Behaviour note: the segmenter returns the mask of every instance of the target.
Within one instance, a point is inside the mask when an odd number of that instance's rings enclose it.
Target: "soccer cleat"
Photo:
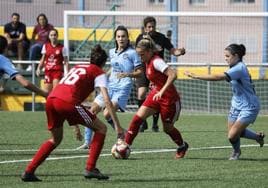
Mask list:
[[[85,149],[89,149],[90,148],[89,144],[85,143],[80,146],[76,148],[76,150]]]
[[[229,159],[230,160],[238,160],[241,154],[241,150],[240,149],[237,151],[233,151]]]
[[[42,180],[38,178],[32,173],[30,173],[24,172],[21,177],[21,180],[25,182],[38,182],[42,181]]]
[[[103,174],[99,171],[100,170],[96,168],[90,171],[86,170],[85,171],[84,177],[88,179],[90,179],[95,178],[99,180],[108,180],[109,178],[109,176]]]
[[[178,148],[177,149],[176,156],[175,154],[175,159],[179,159],[184,157],[186,153],[186,151],[187,151],[189,146],[187,142],[185,142],[184,141],[183,146],[181,146]]]
[[[256,142],[260,144],[260,147],[263,147],[264,143],[264,139],[265,135],[263,132],[260,132],[259,135],[259,139],[255,141],[258,141]]]
[[[152,131],[155,132],[159,132],[159,128],[158,125],[153,125],[152,127]]]
[[[30,72],[31,70],[32,72],[32,66],[30,64],[26,69],[26,71]]]

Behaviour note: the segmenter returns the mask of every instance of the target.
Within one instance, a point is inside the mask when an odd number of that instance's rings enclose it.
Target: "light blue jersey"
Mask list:
[[[9,78],[13,79],[18,73],[18,72],[15,68],[11,61],[9,59],[2,55],[0,55],[0,78]]]
[[[117,76],[118,73],[131,73],[137,68],[141,66],[141,62],[140,58],[136,52],[132,47],[129,47],[123,51],[119,52],[117,52],[115,48],[110,50],[109,53],[110,60],[111,66],[111,73],[109,79],[109,83],[108,88],[113,88],[127,90],[131,90],[133,83],[132,79],[129,77],[118,79]]]
[[[111,101],[117,103],[122,111],[123,110],[124,110],[127,104],[128,99],[133,85],[133,81],[132,78],[128,77],[118,79],[117,74],[120,73],[131,73],[137,68],[141,67],[141,62],[140,58],[136,52],[133,48],[129,46],[129,47],[124,50],[125,51],[117,52],[115,48],[110,50],[109,53],[111,65],[111,72],[110,76],[108,80],[108,91]],[[101,95],[99,95],[95,98],[94,102],[96,102],[99,106],[104,107],[104,103],[103,99]]]
[[[253,83],[252,83],[250,75],[246,66],[243,62],[238,62],[238,63],[231,67],[226,73],[229,82],[231,83],[233,95],[231,104],[233,109],[234,108],[238,110],[254,110],[259,111],[260,107],[260,105],[258,97],[257,97],[255,92]]]

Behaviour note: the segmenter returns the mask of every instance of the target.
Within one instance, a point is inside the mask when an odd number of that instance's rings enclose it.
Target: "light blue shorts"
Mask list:
[[[231,108],[229,112],[228,118],[228,122],[232,122],[239,121],[244,124],[248,125],[254,123],[256,119],[259,112],[259,109],[249,110],[239,110],[232,107]]]
[[[109,96],[112,102],[118,104],[119,107],[121,111],[124,111],[126,107],[130,94],[130,92],[125,90],[121,90],[117,89],[119,90],[108,90]],[[100,107],[104,108],[105,106],[104,100],[102,95],[100,94],[98,94],[94,100],[94,102],[98,104]]]

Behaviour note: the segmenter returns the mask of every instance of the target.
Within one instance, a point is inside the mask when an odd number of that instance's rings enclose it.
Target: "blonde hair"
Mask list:
[[[151,37],[147,34],[143,35],[143,38],[137,43],[136,48],[139,48],[143,50],[148,50],[146,51],[150,50],[154,52],[154,53],[158,52],[162,50],[162,48],[155,43]]]

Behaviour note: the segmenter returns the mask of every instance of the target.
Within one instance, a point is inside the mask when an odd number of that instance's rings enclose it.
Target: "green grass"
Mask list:
[[[140,187],[144,188],[151,187],[245,187],[267,187],[268,183],[268,150],[266,144],[264,148],[254,147],[246,147],[242,148],[241,160],[237,161],[227,161],[231,148],[219,149],[205,149],[206,147],[225,146],[229,146],[226,136],[226,116],[190,115],[182,114],[176,125],[181,131],[184,138],[189,143],[191,148],[184,159],[178,160],[174,160],[175,150],[176,146],[162,130],[158,133],[153,133],[150,129],[138,135],[133,144],[133,152],[128,160],[116,160],[109,156],[100,156],[97,167],[104,173],[110,175],[110,180],[106,181],[90,180],[84,179],[83,174],[87,155],[87,151],[67,151],[57,150],[52,153],[50,157],[56,157],[60,158],[74,156],[78,158],[72,159],[63,159],[47,161],[42,164],[36,171],[37,176],[43,180],[41,183],[25,183],[20,180],[20,175],[24,170],[28,162],[4,163],[2,161],[31,159],[35,152],[30,149],[37,149],[43,141],[49,137],[49,133],[46,129],[46,118],[44,112],[22,112],[18,113],[6,112],[1,112],[0,161],[0,187],[94,187]],[[82,143],[75,140],[72,128],[66,124],[64,128],[64,139],[58,149],[74,149]],[[268,132],[268,116],[260,116],[252,127],[253,130]],[[116,135],[109,126],[103,154],[109,154],[112,146],[115,142]],[[133,114],[119,114],[122,125],[126,128]],[[166,152],[134,154],[135,151],[140,151],[157,150],[158,149],[175,149],[171,152]],[[254,141],[242,139],[241,141],[242,145],[256,144]],[[28,151],[3,151],[5,150],[28,150]]]

